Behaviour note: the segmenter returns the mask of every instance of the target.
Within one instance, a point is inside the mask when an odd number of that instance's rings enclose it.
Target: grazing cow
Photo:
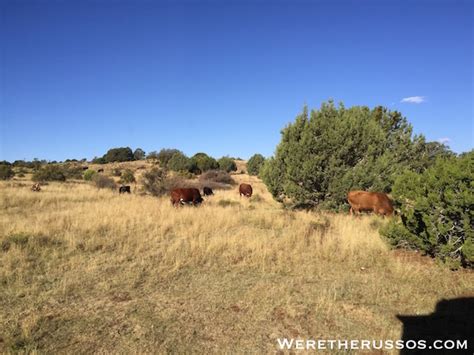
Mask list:
[[[250,184],[242,183],[241,185],[240,183],[239,190],[240,196],[251,197],[253,192],[252,186]]]
[[[212,195],[214,194],[211,188],[206,186],[204,187],[203,188],[203,195],[206,196]]]
[[[384,216],[390,216],[393,214],[394,210],[392,202],[389,198],[385,193],[372,192],[360,191],[350,191],[347,196],[348,201],[351,207],[350,210],[350,214],[353,215],[353,213],[359,214],[362,211],[372,211],[377,214]]]
[[[37,192],[41,191],[41,188],[39,183],[35,183],[32,187],[31,190]]]
[[[100,168],[96,171],[99,173],[105,172],[104,171],[104,169],[102,168]]]
[[[129,193],[130,195],[131,191],[130,186],[120,186],[119,189],[119,194],[125,193]]]
[[[198,189],[194,188],[179,188],[172,190],[170,195],[172,204],[176,207],[180,204],[182,205],[189,204],[194,206],[198,205],[203,202],[201,195]]]

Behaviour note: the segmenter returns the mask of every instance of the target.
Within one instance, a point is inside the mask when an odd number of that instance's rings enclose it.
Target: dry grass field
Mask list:
[[[234,174],[235,180],[251,182],[254,187],[254,196],[248,200],[238,196],[237,189],[219,190],[199,207],[172,208],[169,199],[99,190],[86,183],[50,183],[37,193],[30,191],[30,185],[13,181],[0,183],[0,352],[77,353],[185,352],[214,353],[234,352],[273,353],[278,350],[276,339],[283,337],[321,339],[400,339],[401,327],[396,314],[426,314],[432,312],[438,300],[474,294],[474,273],[464,271],[453,272],[417,254],[390,250],[377,231],[383,220],[376,217],[351,218],[347,215],[325,214],[285,210],[271,198],[265,187],[257,178]]]

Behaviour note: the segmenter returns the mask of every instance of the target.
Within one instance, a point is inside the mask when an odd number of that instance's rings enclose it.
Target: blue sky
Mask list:
[[[473,80],[473,2],[468,0],[332,1],[106,1],[5,1],[1,2],[0,160],[32,159],[36,157],[53,160],[90,158],[104,154],[109,148],[122,146],[139,147],[148,152],[166,147],[178,148],[190,155],[202,151],[217,157],[228,155],[247,158],[256,152],[271,156],[280,139],[280,130],[299,113],[305,103],[312,109],[331,98],[346,105],[382,105],[401,111],[413,125],[416,133],[422,133],[430,140],[445,140],[455,152],[468,151],[474,147]]]

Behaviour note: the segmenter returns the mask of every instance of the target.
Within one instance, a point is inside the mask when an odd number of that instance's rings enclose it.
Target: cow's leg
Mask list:
[[[351,206],[349,212],[350,216],[353,216],[354,212],[353,213],[353,209]]]

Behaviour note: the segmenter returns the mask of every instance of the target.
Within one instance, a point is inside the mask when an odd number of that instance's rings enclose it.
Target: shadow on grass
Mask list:
[[[442,300],[437,303],[435,311],[429,315],[417,316],[396,315],[403,324],[403,330],[402,339],[406,345],[409,340],[418,342],[424,341],[426,345],[426,349],[402,349],[399,354],[423,354],[427,353],[448,354],[473,354],[474,348],[474,297],[467,297],[448,300]],[[467,349],[456,349],[456,341],[467,342]],[[434,346],[442,346],[444,342],[445,349],[434,350]],[[434,341],[442,341],[435,344]]]

